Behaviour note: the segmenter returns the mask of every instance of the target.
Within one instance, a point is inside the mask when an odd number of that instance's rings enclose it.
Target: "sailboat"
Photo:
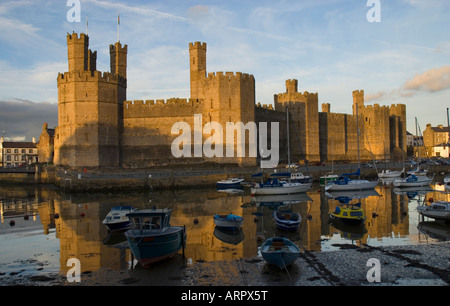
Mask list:
[[[358,170],[353,173],[345,173],[341,174],[337,180],[327,182],[325,186],[325,191],[333,191],[356,190],[362,190],[371,189],[375,187],[378,183],[378,181],[371,181],[363,179],[350,179],[349,176],[355,175],[360,177],[360,160],[359,137],[358,112],[358,104],[356,104],[356,114],[357,136],[358,162]]]
[[[312,182],[303,183],[297,182],[291,182],[291,173],[286,173],[284,174],[279,174],[279,176],[286,176],[287,181],[282,179],[274,178],[269,178],[266,182],[262,183],[254,183],[251,192],[252,196],[255,195],[264,195],[287,194],[292,194],[305,192],[311,188]],[[290,149],[289,126],[289,108],[286,109],[287,119],[287,126],[288,164],[290,164]]]
[[[420,170],[419,165],[416,170],[410,171],[407,172],[407,176],[403,178],[398,178],[393,181],[393,185],[396,187],[418,187],[427,186],[432,182],[433,178],[430,178],[426,176],[427,170]],[[417,118],[415,118],[416,128],[416,135],[418,135],[417,130],[418,123],[417,122]],[[420,164],[420,159],[419,148],[418,151],[418,157],[419,163],[417,164]]]

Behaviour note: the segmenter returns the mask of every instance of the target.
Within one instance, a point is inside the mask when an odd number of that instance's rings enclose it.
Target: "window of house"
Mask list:
[[[11,149],[7,149],[7,153],[11,153]]]
[[[29,153],[32,154],[33,153],[33,149],[29,149]]]
[[[25,154],[27,152],[25,151],[27,150],[23,149],[22,148],[21,153]]]
[[[14,153],[18,154],[16,153],[18,153],[18,149],[14,149]]]

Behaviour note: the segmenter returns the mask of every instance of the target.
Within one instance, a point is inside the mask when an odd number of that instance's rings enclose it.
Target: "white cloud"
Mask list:
[[[445,90],[450,88],[450,66],[444,66],[439,68],[434,68],[417,75],[413,78],[407,81],[404,85],[404,89],[411,90],[433,92]]]

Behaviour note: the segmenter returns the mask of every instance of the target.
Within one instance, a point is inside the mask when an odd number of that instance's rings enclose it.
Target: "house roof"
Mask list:
[[[36,143],[30,142],[3,142],[3,148],[16,148],[20,149],[25,148],[36,148]]]
[[[431,127],[431,129],[435,132],[449,132],[450,130],[450,128],[448,126],[444,127],[443,126],[440,126],[436,127]]]

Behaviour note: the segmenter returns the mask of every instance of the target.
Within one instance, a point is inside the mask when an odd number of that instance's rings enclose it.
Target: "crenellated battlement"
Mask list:
[[[207,45],[206,43],[202,43],[198,41],[197,42],[191,43],[189,43],[189,49],[198,49],[196,48],[206,49]]]
[[[57,82],[58,86],[63,83],[76,82],[105,82],[115,84],[122,86],[126,86],[126,79],[118,75],[109,72],[93,71],[73,71],[71,72],[59,73],[57,78]]]
[[[272,104],[261,104],[259,101],[256,105],[257,108],[267,109],[270,110],[274,110],[274,108]]]
[[[123,110],[124,118],[140,118],[163,117],[183,117],[191,114],[200,113],[203,111],[204,101],[199,99],[191,99],[171,98],[166,100],[162,99],[150,100],[141,100],[125,101],[123,105]]]
[[[79,37],[78,34],[78,33],[73,32],[72,34],[68,33],[67,34],[67,40],[68,44],[70,42],[80,41],[89,40],[89,36],[84,33],[80,33]]]
[[[208,80],[222,80],[227,79],[230,81],[235,80],[233,79],[240,80],[254,80],[254,76],[250,74],[239,72],[226,72],[220,71],[218,72],[209,72],[207,76]]]

